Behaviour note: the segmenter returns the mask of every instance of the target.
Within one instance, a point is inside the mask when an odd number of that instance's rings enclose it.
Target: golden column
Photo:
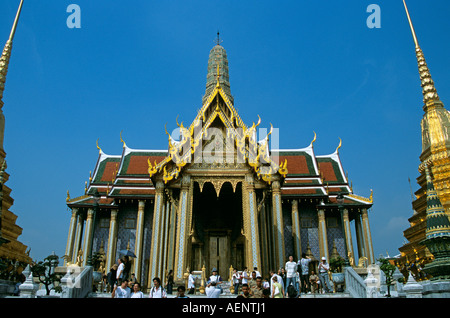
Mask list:
[[[137,223],[136,234],[135,253],[136,257],[134,265],[135,266],[134,271],[136,279],[137,277],[138,282],[142,283],[141,277],[141,273],[143,257],[142,258],[143,251],[143,247],[144,225],[144,217],[145,201],[139,199],[138,204]]]
[[[352,241],[351,229],[350,227],[349,214],[348,209],[344,209],[343,212],[343,219],[346,244],[347,248],[347,252],[348,254],[351,253],[351,258],[352,256],[354,260],[353,244]],[[348,257],[350,257],[350,255],[345,255]]]
[[[153,216],[152,235],[150,256],[149,273],[147,286],[151,286],[153,285],[152,281],[154,277],[161,277],[162,272],[160,267],[162,255],[161,254],[161,246],[163,237],[162,228],[163,219],[164,211],[164,185],[162,181],[158,180],[155,186],[156,191],[155,198],[154,212]]]
[[[93,235],[94,230],[93,226],[93,222],[94,210],[95,209],[89,208],[87,213],[87,217],[85,230],[84,235],[83,258],[83,266],[86,266],[89,255],[90,249],[92,245]]]
[[[109,229],[108,245],[107,250],[107,262],[106,267],[107,265],[106,271],[108,272],[115,263],[117,239],[118,225],[117,220],[118,210],[114,208],[111,212],[110,222]]]
[[[82,235],[84,222],[82,215],[79,212],[77,216],[77,221],[75,239],[74,246],[72,252],[72,262],[75,263],[79,252],[81,248]]]
[[[366,257],[368,258],[368,264],[372,264],[375,263],[375,259],[373,250],[373,246],[372,241],[370,228],[369,224],[369,220],[368,216],[367,209],[363,209],[362,212],[362,220],[363,232],[365,249],[366,253]]]
[[[184,282],[184,271],[186,270],[187,262],[187,253],[188,239],[190,231],[191,222],[190,199],[190,193],[191,179],[189,175],[185,175],[182,179],[181,191],[180,196],[179,204],[177,214],[177,231],[176,236],[177,240],[175,252],[174,279],[177,282]]]
[[[251,176],[246,176],[245,189],[246,187],[246,196],[244,212],[244,231],[246,239],[246,249],[247,255],[246,264],[252,269],[255,267],[261,269],[260,254],[259,226],[257,209],[256,196],[254,188],[253,177]]]
[[[272,203],[273,205],[272,214],[274,234],[273,235],[275,251],[276,266],[280,267],[284,266],[285,262],[284,226],[282,209],[281,194],[280,181],[272,181]]]
[[[318,235],[319,245],[320,257],[326,257],[327,261],[329,261],[329,254],[328,250],[327,233],[325,216],[325,212],[323,209],[319,209],[318,212]]]
[[[294,244],[294,251],[298,259],[302,258],[301,257],[301,247],[300,226],[299,219],[298,204],[298,200],[292,200],[292,210],[291,214],[292,218],[292,232]]]
[[[364,240],[362,230],[361,217],[361,213],[358,213],[356,218],[355,221],[355,228],[357,244],[358,253],[358,257],[360,258],[365,257],[366,253],[365,252]],[[356,257],[355,260],[356,262]]]
[[[67,242],[65,255],[66,255],[70,258],[70,262],[74,264],[75,260],[73,257],[74,242],[76,233],[77,223],[78,208],[73,208],[72,210],[72,214],[70,222],[68,237]],[[67,259],[66,258],[64,261],[64,267],[67,263]]]

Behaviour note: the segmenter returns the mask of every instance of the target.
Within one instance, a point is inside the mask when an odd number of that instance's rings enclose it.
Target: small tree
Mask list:
[[[387,292],[387,297],[391,297],[390,292],[390,286],[394,284],[395,282],[393,275],[396,269],[396,266],[391,264],[388,259],[383,258],[377,259],[380,263],[380,268],[384,273],[386,278]]]
[[[60,281],[59,275],[55,273],[55,269],[59,264],[59,257],[54,254],[47,256],[44,260],[39,262],[32,266],[31,265],[31,269],[33,276],[38,278],[40,283],[41,283],[45,286],[47,295],[51,295],[50,294],[51,289],[53,289],[57,292],[61,292],[62,290],[61,286],[59,285]]]

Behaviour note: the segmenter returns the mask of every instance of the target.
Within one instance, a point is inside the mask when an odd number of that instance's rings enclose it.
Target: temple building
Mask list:
[[[230,266],[241,270],[246,267],[251,270],[255,267],[265,275],[271,270],[283,267],[289,255],[298,260],[304,252],[317,260],[324,256],[329,260],[338,254],[354,264],[361,260],[367,265],[375,262],[369,222],[369,210],[373,203],[372,194],[367,198],[355,195],[341,162],[339,152],[342,142],[329,155],[316,155],[314,148],[316,137],[315,132],[311,143],[298,149],[280,149],[272,147],[276,132],[273,127],[260,128],[261,119],[258,115],[250,127],[246,125],[236,110],[230,87],[227,53],[219,40],[210,52],[207,66],[206,89],[201,108],[189,126],[185,126],[176,119],[176,133],[165,130],[168,140],[168,148],[163,150],[133,149],[126,144],[121,135],[122,151],[115,155],[106,154],[97,143],[99,156],[82,196],[73,199],[68,192],[67,201],[71,214],[66,251],[67,262],[87,264],[92,254],[102,250],[105,254],[104,269],[107,273],[125,249],[135,254],[132,258],[132,271],[145,288],[155,276],[165,278],[169,270],[173,270],[175,281],[182,281],[187,270],[200,270],[204,265],[208,272],[215,267],[224,279],[228,279]]]
[[[9,180],[9,175],[6,171],[7,166],[6,161],[6,153],[4,149],[5,119],[2,109],[4,105],[3,96],[5,89],[5,85],[15,32],[18,24],[23,2],[22,0],[19,6],[10,35],[5,45],[0,58],[0,160],[1,164],[0,177],[1,190],[0,229],[0,257],[6,264],[13,262],[30,263],[31,259],[27,250],[27,246],[20,242],[18,238],[22,233],[22,228],[16,224],[17,216],[10,209],[14,202],[11,196],[11,189],[3,183]]]
[[[417,182],[420,188],[415,193],[415,198],[412,203],[414,214],[409,218],[410,226],[403,233],[408,242],[399,248],[400,257],[395,261],[407,277],[409,269],[415,274],[416,280],[430,279],[430,272],[423,269],[435,259],[427,245],[422,243],[427,239],[428,232],[433,231],[433,225],[430,226],[430,217],[427,221],[427,201],[430,184],[431,182],[434,190],[438,194],[434,201],[442,205],[442,210],[446,216],[441,218],[447,224],[450,213],[450,157],[449,153],[450,147],[449,131],[450,127],[450,114],[439,97],[424,56],[416,35],[408,9],[404,0],[404,5],[414,41],[423,95],[423,117],[421,121],[422,149],[420,156],[419,175]],[[428,183],[426,171],[429,170]]]

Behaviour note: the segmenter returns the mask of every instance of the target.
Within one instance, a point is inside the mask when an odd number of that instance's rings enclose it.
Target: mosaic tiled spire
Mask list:
[[[231,94],[229,78],[229,74],[227,54],[225,49],[220,45],[221,41],[219,37],[219,31],[217,35],[216,45],[211,49],[209,56],[207,71],[207,78],[206,89],[205,94],[203,98],[203,105],[207,98],[214,89],[216,87],[218,74],[219,76],[219,84],[230,100],[233,103],[234,100]]]
[[[23,3],[23,0],[21,0],[15,19],[10,35],[5,45],[0,58],[0,110],[3,106],[3,95],[5,87],[6,76],[8,71],[9,62],[12,48],[13,40],[17,26],[22,7]]]
[[[425,169],[427,184],[427,197],[426,220],[427,225],[426,232],[426,238],[429,239],[442,236],[446,236],[450,237],[450,222],[448,217],[443,207],[436,191],[433,184],[428,166],[429,165],[425,165]]]
[[[424,269],[426,273],[432,276],[430,280],[434,281],[443,280],[447,281],[450,280],[450,222],[448,217],[434,188],[429,169],[428,164],[424,163],[427,182],[427,188],[426,231],[426,239],[421,242],[421,244],[425,245],[432,254],[434,258],[430,263],[426,264]]]

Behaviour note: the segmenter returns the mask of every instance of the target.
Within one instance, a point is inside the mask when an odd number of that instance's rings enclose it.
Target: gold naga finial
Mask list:
[[[89,183],[93,182],[92,181],[92,173],[90,170],[89,175]]]
[[[124,131],[121,131],[120,134],[120,140],[123,144],[123,148],[126,148],[126,144],[123,139],[122,136],[122,132]]]
[[[102,149],[99,147],[98,140],[100,139],[97,139],[96,144],[97,148],[99,151],[99,153],[102,153]]]
[[[373,189],[371,189],[370,197],[369,198],[370,202],[373,202]]]
[[[314,136],[314,137],[311,143],[312,146],[313,144],[316,140],[317,135],[316,134],[313,130]]]
[[[70,197],[69,190],[67,190],[67,193],[66,202],[70,201]]]
[[[341,138],[339,138],[340,142],[337,148],[336,147],[336,152],[338,152],[338,151],[341,147],[342,146],[342,142]]]
[[[88,190],[87,181],[85,181],[85,195],[86,195]]]

